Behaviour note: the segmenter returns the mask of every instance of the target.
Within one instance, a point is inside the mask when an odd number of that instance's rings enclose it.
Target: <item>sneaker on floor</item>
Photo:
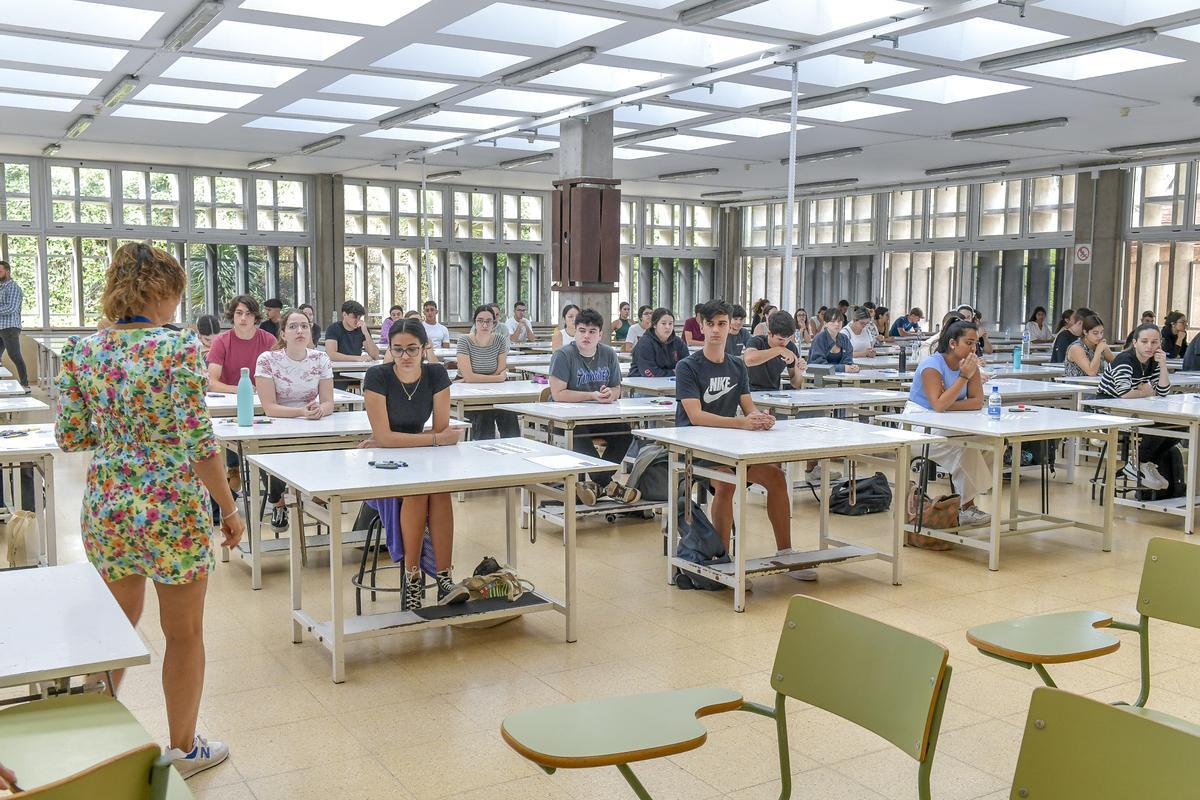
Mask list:
[[[959,513],[959,525],[982,525],[991,523],[991,516],[976,506],[962,507]]]
[[[804,569],[792,571],[787,573],[788,576],[795,580],[809,582],[814,582],[818,580],[817,570],[813,567],[808,569]]]
[[[814,468],[805,472],[804,477],[807,482],[812,483],[819,483],[821,479],[821,475],[824,465],[819,462]],[[841,473],[832,469],[829,474],[830,483],[841,479]]]
[[[214,740],[210,742],[203,737],[195,735],[192,750],[186,754],[180,748],[171,748],[164,754],[172,759],[173,765],[183,778],[187,778],[211,767],[218,765],[227,759],[230,751],[225,743]]]
[[[22,389],[24,395],[31,395],[32,393],[32,389],[27,386],[23,386]]]
[[[611,481],[605,489],[605,494],[620,503],[629,504],[635,503],[640,501],[641,497],[640,491],[636,488],[623,485],[615,481]]]
[[[240,467],[228,467],[226,471],[227,473],[227,481],[230,487],[231,491],[235,493],[240,491],[242,485],[241,476],[241,471]]]
[[[271,526],[276,531],[286,531],[289,526],[289,520],[287,506],[273,506],[271,517]]]
[[[435,578],[437,589],[437,605],[452,605],[466,602],[469,598],[469,591],[466,586],[461,583],[454,583],[449,569],[437,571]]]
[[[595,506],[599,496],[602,494],[597,485],[591,481],[581,480],[576,483],[576,493],[577,501],[582,504],[588,506]]]
[[[1147,460],[1141,464],[1142,483],[1146,488],[1154,490],[1164,490],[1170,487],[1169,481],[1159,472],[1156,464]]]
[[[401,605],[401,611],[411,611],[420,609],[423,605],[424,593],[424,578],[420,566],[404,570]]]

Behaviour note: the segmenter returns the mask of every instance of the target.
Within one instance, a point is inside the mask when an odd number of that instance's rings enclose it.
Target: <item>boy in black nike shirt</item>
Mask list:
[[[676,369],[677,425],[715,427],[767,432],[775,425],[775,417],[758,410],[751,399],[747,369],[741,359],[726,355],[726,345],[732,309],[724,300],[716,299],[703,304],[698,311],[704,336],[704,348],[678,363]],[[767,510],[779,553],[790,552],[790,504],[785,473],[778,465],[758,464],[748,467],[747,476],[750,482],[763,486],[767,491]],[[734,484],[715,480],[712,516],[714,526],[728,550],[732,527]],[[724,472],[733,472],[728,467],[709,465]]]

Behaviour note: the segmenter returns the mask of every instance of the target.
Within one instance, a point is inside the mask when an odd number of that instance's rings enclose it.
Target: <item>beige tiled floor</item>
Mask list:
[[[1000,572],[989,572],[979,554],[905,551],[905,585],[891,586],[888,566],[877,562],[821,570],[819,583],[804,585],[783,577],[757,579],[745,614],[733,614],[728,593],[681,592],[665,584],[658,528],[647,522],[585,523],[579,531],[580,631],[578,643],[564,644],[561,616],[539,613],[490,630],[436,630],[351,643],[346,684],[331,684],[327,651],[311,640],[295,646],[289,640],[286,558],[268,560],[261,592],[250,591],[248,566],[237,561],[220,565],[210,584],[206,628],[209,662],[201,714],[202,733],[229,741],[230,762],[190,782],[203,800],[255,798],[519,798],[533,800],[633,797],[615,770],[566,771],[547,777],[503,745],[497,730],[503,717],[518,707],[692,685],[727,685],[769,702],[768,672],[783,611],[790,595],[801,591],[930,637],[948,646],[955,670],[934,774],[935,797],[947,800],[1006,798],[1035,675],[982,657],[964,642],[967,626],[1026,613],[1097,606],[1131,619],[1146,540],[1155,535],[1183,538],[1179,519],[1119,509],[1114,552],[1101,553],[1097,536],[1071,530],[1006,541]],[[796,796],[838,800],[914,799],[916,764],[883,741],[821,710],[794,703],[789,718]],[[751,715],[729,714],[709,719],[710,741],[699,751],[641,766],[638,772],[656,798],[776,798],[778,790],[773,723]],[[1159,623],[1153,633],[1156,685],[1150,704],[1200,723],[1200,632]],[[1053,672],[1062,687],[1108,700],[1136,695],[1137,642],[1125,634],[1120,652],[1087,664],[1061,666]],[[456,562],[463,572],[487,554],[503,555],[502,497],[484,492],[456,504]],[[58,463],[60,554],[79,561],[78,514],[84,459],[65,455]],[[157,668],[131,670],[121,698],[156,736],[166,739]],[[544,589],[560,589],[562,548],[544,527],[536,545],[521,539],[520,570]],[[1099,520],[1085,486],[1056,485],[1052,492],[1056,512]],[[303,578],[308,600],[318,612],[328,603],[325,555],[315,552]],[[834,518],[835,531],[882,544],[885,518]],[[815,503],[799,496],[794,510],[793,535],[799,546],[815,544]],[[140,630],[158,661],[163,646],[152,592]],[[753,502],[749,550],[767,549],[770,539],[760,499]],[[394,608],[398,597],[382,596],[375,609]],[[341,571],[351,573],[358,551],[349,551]]]

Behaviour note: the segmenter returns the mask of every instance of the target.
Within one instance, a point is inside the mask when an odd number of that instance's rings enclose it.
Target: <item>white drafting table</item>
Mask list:
[[[1117,498],[1114,502],[1127,506],[1183,516],[1185,534],[1192,534],[1195,530],[1195,508],[1200,490],[1197,471],[1200,447],[1200,394],[1174,394],[1163,398],[1155,397],[1128,399],[1100,398],[1082,401],[1084,405],[1108,413],[1121,413],[1150,421],[1154,424],[1139,431],[1143,436],[1147,434],[1182,440],[1187,448],[1185,472],[1187,489],[1184,497],[1161,500],[1139,500],[1125,497]]]
[[[1010,352],[999,352],[999,347],[996,352],[985,354],[983,359],[985,364],[1005,364],[1011,366],[1013,362],[1011,348],[1009,348]],[[1036,365],[1040,365],[1049,363],[1050,357],[1050,353],[1022,353],[1022,364]]]
[[[332,679],[336,684],[345,681],[345,644],[349,641],[470,621],[478,621],[552,609],[565,615],[565,641],[576,641],[576,563],[575,486],[578,473],[615,467],[611,464],[528,439],[498,439],[481,442],[463,442],[453,446],[386,449],[377,448],[267,454],[247,458],[261,470],[284,481],[294,490],[290,543],[292,641],[298,643],[307,629],[332,653]],[[565,595],[562,601],[534,591],[529,604],[490,603],[486,601],[468,601],[462,613],[444,617],[431,606],[419,611],[386,612],[346,618],[344,596],[351,584],[342,577],[342,503],[371,499],[448,492],[506,488],[506,563],[516,568],[518,489],[524,486],[537,486],[536,492],[562,500],[564,511],[564,555]],[[329,570],[331,599],[331,620],[321,621],[303,608],[299,539],[306,513],[330,526]],[[368,462],[389,459],[409,465],[395,470],[373,468]],[[511,452],[496,452],[498,446]],[[561,489],[549,485],[562,483]]]
[[[858,366],[863,370],[870,369],[898,369],[899,365],[899,356],[898,355],[882,355],[859,357],[853,358],[853,363]]]
[[[1047,406],[1075,410],[1080,410],[1080,401],[1083,396],[1093,391],[1090,387],[1071,382],[1063,382],[1070,379],[1050,381],[1010,378],[991,379],[982,385],[985,401],[994,386],[999,386],[1003,405],[1030,403]],[[1067,472],[1067,482],[1074,482],[1079,450],[1079,438],[1070,437],[1068,447]]]
[[[621,385],[625,389],[644,396],[660,396],[675,397],[675,377],[657,377],[651,378],[635,376],[624,378]]]
[[[1116,450],[1118,431],[1146,423],[1132,418],[1031,405],[1026,412],[1017,412],[1011,407],[1004,408],[998,421],[990,418],[984,408],[978,411],[937,412],[929,411],[883,415],[876,419],[881,422],[894,422],[906,428],[935,428],[939,432],[953,434],[950,442],[992,453],[992,511],[990,527],[940,530],[924,528],[920,531],[926,535],[988,552],[990,570],[999,570],[1000,537],[1071,527],[1102,533],[1102,551],[1109,552],[1112,546],[1113,488],[1117,468]],[[1104,520],[1102,526],[1049,515],[1047,506],[1048,496],[1043,494],[1043,509],[1040,513],[1019,510],[1019,493],[1020,469],[1011,470],[1008,517],[1003,517],[1001,507],[1003,492],[1004,452],[1010,444],[1018,454],[1021,442],[1062,438],[1066,436],[1103,438],[1108,442],[1107,473],[1103,498]],[[1035,523],[1022,529],[1022,523]],[[1000,527],[1008,527],[1003,535]]]
[[[990,379],[1016,378],[1038,380],[1053,380],[1063,376],[1064,367],[1059,364],[1030,365],[1024,364],[1019,368],[1013,367],[1010,361],[1006,363],[986,363],[982,365],[982,371],[986,373]]]
[[[25,389],[17,380],[0,380],[0,398],[7,397],[25,396]]]
[[[55,423],[38,423],[40,424],[0,426],[0,466],[11,467],[31,466],[42,478],[42,492],[35,484],[33,502],[41,539],[39,565],[57,565],[57,550],[55,516],[54,456],[60,451],[55,440]],[[14,482],[16,488],[8,499],[13,508],[21,508],[20,478]]]
[[[10,420],[14,414],[49,411],[50,406],[41,400],[28,396],[20,396],[18,397],[0,397],[0,418]]]
[[[894,387],[899,388],[905,387],[911,383],[915,376],[915,371],[901,372],[897,369],[863,369],[856,373],[827,373],[818,377],[823,384],[833,384],[843,386],[870,385],[874,388]],[[818,376],[814,374],[813,381],[817,380]]]
[[[539,399],[543,391],[548,391],[548,385],[529,381],[505,381],[493,383],[468,383],[460,382],[452,383],[450,390],[451,403],[455,414],[459,419],[465,419],[465,414],[473,411],[488,410],[501,403],[531,402]]]
[[[336,377],[348,377],[341,373],[352,372],[364,372],[371,367],[384,363],[382,359],[377,360],[361,361],[331,361],[332,371]]]
[[[229,393],[208,392],[205,397],[206,405],[211,417],[237,416],[237,394]],[[335,388],[333,392],[333,402],[335,410],[353,407],[361,407],[363,403],[363,397],[358,394]],[[263,413],[260,399],[255,392],[254,401],[254,411],[255,415]]]
[[[1171,393],[1192,390],[1200,388],[1200,372],[1184,372],[1180,371],[1167,374]],[[1079,377],[1061,377],[1056,380],[1068,382],[1088,387],[1091,391],[1098,388],[1101,380],[1100,376],[1081,376]]]
[[[837,410],[866,411],[888,408],[902,408],[907,401],[907,393],[869,388],[813,388],[812,389],[768,391],[755,391],[750,395],[757,408],[774,411],[777,416],[790,416],[800,412],[810,411],[823,413]]]
[[[262,488],[259,470],[245,456],[263,453],[332,450],[356,446],[371,435],[371,427],[365,410],[336,412],[319,420],[308,420],[301,418],[256,418],[252,427],[237,426],[234,416],[213,419],[214,434],[222,444],[236,452],[245,470],[242,498],[249,536],[238,547],[238,556],[251,562],[251,588],[256,590],[262,587],[261,566],[263,553],[287,550],[288,542],[278,539],[263,540],[261,515],[255,507]],[[324,546],[325,536],[315,536],[306,546]],[[469,424],[451,419],[449,427],[469,429]],[[360,533],[356,538],[347,538],[344,542],[354,544],[363,539]],[[228,550],[222,549],[222,561],[228,561]]]
[[[7,611],[0,615],[0,688],[54,681],[64,691],[73,677],[150,663],[149,652],[93,566],[87,562],[36,569],[13,570],[0,573],[0,607]]]
[[[535,376],[539,376],[548,378],[550,375],[550,364],[532,364],[530,365],[524,365],[510,366],[526,378],[531,378]],[[625,362],[619,362],[620,373],[623,378],[629,375],[630,364]]]
[[[506,367],[509,369],[515,369],[526,366],[539,365],[549,365],[552,357],[550,354],[510,354],[506,356]]]
[[[665,445],[669,454],[668,509],[678,507],[678,481],[674,475],[684,469],[688,456],[717,462],[734,470],[732,474],[693,464],[694,474],[734,484],[734,532],[731,538],[732,564],[703,566],[675,557],[678,535],[676,514],[668,514],[668,581],[673,583],[677,569],[692,572],[734,588],[733,610],[744,611],[746,574],[774,574],[826,564],[878,559],[892,563],[892,584],[901,584],[901,558],[910,448],[944,440],[938,437],[840,419],[821,418],[778,421],[770,432],[704,427],[656,428],[637,431],[636,435]],[[829,469],[821,469],[819,549],[787,556],[748,559],[738,539],[746,530],[747,468],[761,463],[782,464],[796,461],[863,458],[888,453],[894,458],[893,465],[895,492],[892,502],[892,550],[891,554],[829,537]]]

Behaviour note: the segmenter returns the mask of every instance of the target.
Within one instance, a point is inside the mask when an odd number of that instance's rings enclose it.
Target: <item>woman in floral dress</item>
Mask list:
[[[185,286],[185,274],[175,259],[160,249],[133,242],[118,249],[110,265],[101,302],[103,315],[116,322],[104,331],[71,341],[62,352],[56,436],[63,451],[94,450],[83,497],[81,523],[85,552],[134,626],[142,615],[147,577],[155,585],[165,642],[162,677],[171,742],[169,754],[184,777],[222,762],[229,754],[226,746],[195,734],[204,674],[203,612],[208,575],[214,564],[209,492],[222,509],[223,546],[236,546],[245,528],[225,478],[223,461],[204,402],[208,384],[196,334],[161,327],[173,318]],[[122,677],[115,673],[114,693]]]

